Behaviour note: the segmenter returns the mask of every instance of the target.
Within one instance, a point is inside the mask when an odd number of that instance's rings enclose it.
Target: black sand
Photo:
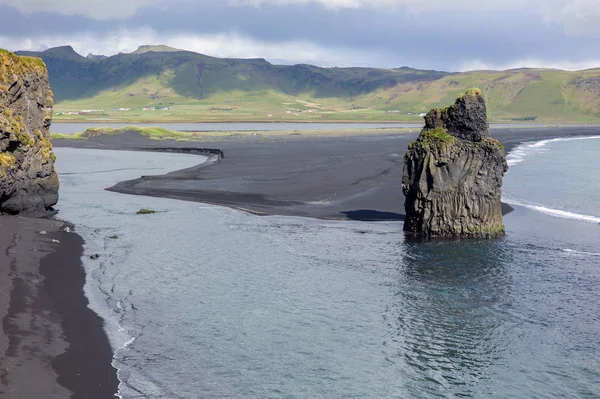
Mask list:
[[[71,398],[103,399],[112,398],[119,388],[116,371],[111,365],[113,353],[103,329],[103,321],[87,307],[88,302],[84,294],[85,273],[81,261],[83,239],[76,234],[62,231],[67,225],[60,221],[6,216],[0,216],[0,313],[3,329],[0,335],[0,398],[34,399]]]
[[[150,140],[138,134],[107,136],[86,140],[56,140],[56,146],[134,150],[149,150],[168,147],[173,148],[207,147],[223,150],[225,158],[220,161],[156,177],[146,177],[117,184],[110,190],[122,193],[172,198],[228,206],[266,215],[277,214],[333,219],[377,220],[403,220],[404,200],[401,190],[404,152],[409,142],[418,137],[416,133],[338,137],[293,136],[285,137],[245,137],[216,139],[202,142],[186,142]],[[600,127],[570,127],[566,128],[534,128],[492,129],[492,135],[500,140],[508,151],[522,142],[569,136],[600,135]]]

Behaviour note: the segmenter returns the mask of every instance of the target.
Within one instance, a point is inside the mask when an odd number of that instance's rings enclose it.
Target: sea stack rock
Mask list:
[[[53,94],[50,88],[46,66],[40,58],[21,57],[0,48],[0,212],[13,214],[22,213],[30,215],[42,215],[58,201],[59,180],[54,167],[55,156],[49,138],[49,132],[53,111]]]
[[[505,229],[502,218],[501,191],[504,175],[508,168],[504,147],[490,136],[485,101],[480,89],[471,89],[457,99],[455,104],[445,109],[432,109],[425,117],[425,126],[417,140],[409,145],[404,164],[403,187],[406,215],[403,229],[420,237],[487,238],[504,237]]]

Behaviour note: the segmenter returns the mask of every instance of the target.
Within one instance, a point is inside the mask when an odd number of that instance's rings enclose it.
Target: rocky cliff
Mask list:
[[[425,117],[426,124],[418,139],[409,145],[405,158],[403,181],[403,191],[406,199],[405,206],[406,214],[404,230],[422,237],[498,238],[505,234],[501,205],[501,189],[504,175],[508,168],[504,149],[501,144],[490,136],[485,101],[479,89],[471,89],[456,100],[455,104],[445,109],[433,109]]]
[[[51,208],[58,200],[59,181],[54,166],[55,157],[49,139],[49,131],[53,109],[53,95],[48,82],[48,75],[45,64],[39,58],[21,57],[0,49],[0,212],[39,215]]]

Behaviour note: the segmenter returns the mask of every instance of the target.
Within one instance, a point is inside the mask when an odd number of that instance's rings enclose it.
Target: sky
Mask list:
[[[600,0],[0,0],[0,47],[12,50],[41,50],[62,45],[70,45],[83,56],[89,53],[109,55],[132,51],[143,44],[161,44],[218,57],[263,58],[277,64],[305,63],[327,67],[336,66],[363,66],[387,68],[406,66],[422,69],[457,71],[480,69],[505,69],[525,67],[542,67],[572,70],[600,67]]]

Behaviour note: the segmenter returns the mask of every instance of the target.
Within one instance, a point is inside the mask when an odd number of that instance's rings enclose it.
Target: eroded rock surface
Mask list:
[[[403,191],[406,199],[405,206],[406,213],[404,230],[422,237],[498,238],[506,234],[502,218],[501,191],[504,175],[508,168],[504,149],[501,144],[490,136],[485,100],[479,90],[472,89],[458,99],[455,104],[445,109],[432,109],[425,118],[426,125],[416,142],[411,143],[405,157],[403,181]]]
[[[0,212],[39,215],[44,213],[57,203],[59,183],[57,174],[54,167],[55,158],[49,138],[53,107],[53,95],[48,82],[48,75],[45,65],[39,58],[21,57],[0,49]]]

